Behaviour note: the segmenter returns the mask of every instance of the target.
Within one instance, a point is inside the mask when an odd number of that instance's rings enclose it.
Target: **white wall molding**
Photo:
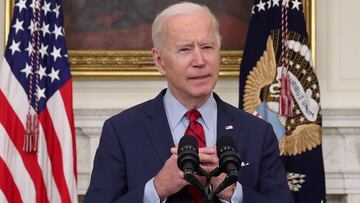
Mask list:
[[[323,126],[328,128],[333,127],[360,127],[360,109],[324,109],[322,110],[323,116]]]

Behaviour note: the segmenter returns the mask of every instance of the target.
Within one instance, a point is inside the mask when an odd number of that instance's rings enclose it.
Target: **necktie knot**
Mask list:
[[[207,146],[206,145],[205,135],[203,127],[197,120],[201,115],[199,111],[195,110],[191,110],[187,112],[186,111],[186,116],[187,116],[189,120],[189,124],[185,132],[185,135],[192,136],[196,139],[200,148],[203,147]]]
[[[196,121],[201,115],[199,111],[195,109],[196,110],[191,110],[186,112],[186,116],[187,116],[190,122]]]

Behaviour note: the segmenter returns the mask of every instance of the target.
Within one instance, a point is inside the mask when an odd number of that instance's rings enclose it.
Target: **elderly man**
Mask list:
[[[278,155],[278,143],[271,125],[228,104],[221,100],[213,91],[219,77],[220,45],[220,39],[218,22],[207,7],[185,2],[170,6],[159,14],[153,23],[152,32],[154,47],[152,51],[155,64],[158,70],[167,80],[168,88],[163,90],[156,98],[128,109],[109,119],[105,122],[99,146],[96,153],[90,186],[86,195],[85,202],[204,202],[203,197],[184,180],[183,174],[177,165],[177,145],[182,136],[192,134],[199,143],[199,150],[200,166],[208,172],[219,166],[219,160],[216,154],[215,144],[217,139],[222,136],[230,136],[234,138],[239,153],[246,166],[242,167],[239,172],[239,180],[226,188],[215,197],[214,202],[286,203],[293,202],[287,183],[286,175]],[[211,178],[211,185],[216,189],[227,175],[223,173],[217,177]]]

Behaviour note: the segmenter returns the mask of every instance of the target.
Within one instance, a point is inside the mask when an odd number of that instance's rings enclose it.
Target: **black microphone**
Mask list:
[[[241,161],[240,156],[237,152],[235,145],[235,142],[233,138],[229,136],[222,136],[217,142],[217,154],[219,158],[219,165],[222,172],[224,172],[229,175],[237,175],[241,165]]]
[[[204,188],[195,175],[194,172],[198,172],[201,171],[200,168],[200,164],[198,152],[198,145],[197,141],[194,137],[190,136],[184,136],[180,139],[178,147],[178,155],[177,164],[180,170],[184,171],[184,179],[191,184],[199,191],[204,194]]]
[[[235,145],[235,142],[232,137],[228,136],[222,136],[217,142],[217,154],[219,158],[219,168],[220,172],[224,172],[228,175],[227,176],[221,184],[215,189],[214,194],[217,194],[223,190],[230,185],[234,183],[238,180],[239,176],[238,172],[240,168],[241,164],[241,161],[240,156],[237,152]]]
[[[197,141],[194,137],[190,136],[184,136],[180,139],[178,147],[178,157],[177,162],[179,169],[183,171],[185,175],[186,174],[189,173],[193,174],[194,172],[198,171],[200,162],[199,160],[198,149],[198,145]]]

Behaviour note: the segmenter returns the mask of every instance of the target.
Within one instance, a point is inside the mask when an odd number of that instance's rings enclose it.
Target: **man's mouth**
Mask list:
[[[202,75],[200,76],[194,76],[189,78],[189,79],[194,80],[200,80],[205,79],[211,75]]]

